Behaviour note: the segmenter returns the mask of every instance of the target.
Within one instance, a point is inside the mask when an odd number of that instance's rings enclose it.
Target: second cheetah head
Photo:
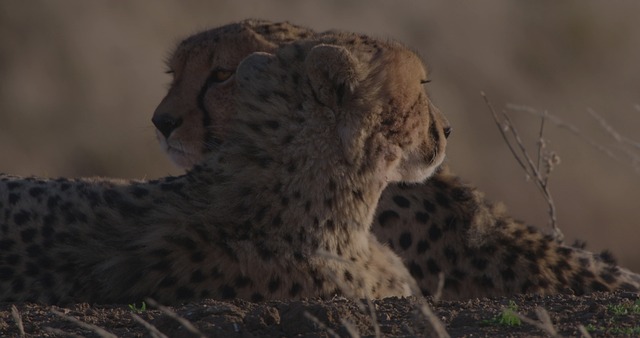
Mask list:
[[[225,143],[246,142],[233,136],[253,133],[260,136],[259,152],[270,158],[295,158],[296,151],[324,157],[323,163],[330,163],[330,168],[308,168],[306,175],[322,175],[323,171],[344,170],[344,174],[358,176],[375,170],[375,175],[387,182],[420,182],[427,178],[442,163],[449,126],[446,120],[430,102],[422,84],[427,78],[426,68],[416,54],[397,42],[385,42],[362,35],[334,32],[317,38],[296,42],[280,48],[276,54],[254,53],[241,63],[236,74],[235,83],[240,90],[236,99],[241,111],[252,110],[257,113],[232,117],[231,125],[241,125],[242,133],[229,129]],[[262,112],[277,110],[288,113],[266,119]]]

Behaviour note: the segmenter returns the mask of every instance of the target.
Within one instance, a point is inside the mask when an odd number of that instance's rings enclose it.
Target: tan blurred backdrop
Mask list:
[[[0,1],[0,171],[21,175],[58,176],[102,176],[136,178],[149,178],[180,173],[159,150],[149,118],[165,92],[170,78],[164,74],[164,59],[179,40],[200,30],[250,17],[289,21],[321,30],[337,28],[399,39],[419,51],[430,63],[432,83],[428,86],[435,102],[448,117],[455,129],[450,141],[449,162],[458,173],[484,190],[491,199],[505,201],[514,216],[546,229],[547,215],[544,200],[514,161],[494,125],[479,93],[483,89],[500,110],[509,103],[530,106],[557,116],[579,129],[589,141],[548,123],[546,137],[563,162],[552,172],[551,189],[556,201],[559,224],[570,242],[577,238],[588,241],[590,250],[610,248],[623,264],[640,272],[640,168],[640,150],[615,141],[588,113],[589,108],[603,116],[618,133],[640,142],[640,2],[631,0],[610,2],[574,1],[336,1],[75,1]],[[539,120],[519,111],[510,113],[534,153]],[[612,149],[617,153],[617,161],[590,145],[590,141]]]

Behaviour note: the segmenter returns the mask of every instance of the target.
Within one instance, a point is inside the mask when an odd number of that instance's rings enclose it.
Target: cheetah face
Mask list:
[[[393,125],[385,125],[391,134],[390,138],[397,141],[404,150],[401,162],[390,175],[389,180],[416,183],[424,181],[427,177],[431,176],[444,159],[445,155],[446,140],[450,133],[451,129],[448,122],[444,116],[431,102],[425,90],[423,84],[428,81],[428,76],[423,63],[414,53],[404,49],[391,53],[387,62],[387,67],[391,70],[388,74],[389,78],[385,83],[386,87],[384,89],[391,104],[391,111],[399,117],[399,121],[404,122],[405,131],[401,132],[397,131]]]
[[[359,36],[358,48],[345,43],[344,47],[320,45],[313,48],[306,61],[311,84],[314,90],[314,97],[344,121],[337,124],[338,133],[345,151],[345,161],[360,167],[371,165],[387,169],[380,172],[387,182],[421,182],[431,175],[444,159],[446,138],[450,132],[449,123],[429,99],[422,84],[427,80],[426,69],[417,55],[398,43],[391,42],[383,43],[367,37]],[[367,112],[361,115],[353,112]]]
[[[228,98],[233,97],[235,85],[235,71],[240,61],[253,52],[271,52],[280,44],[310,35],[312,31],[285,22],[277,23],[260,20],[246,20],[241,22],[224,26],[199,33],[188,38],[181,42],[167,62],[168,72],[173,78],[168,92],[154,112],[152,121],[156,128],[157,139],[175,164],[186,169],[203,161],[204,156],[220,143],[225,134],[226,125],[233,111],[233,102]]]

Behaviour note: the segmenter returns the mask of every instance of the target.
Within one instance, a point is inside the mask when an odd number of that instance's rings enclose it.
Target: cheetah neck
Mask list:
[[[349,243],[368,235],[376,204],[387,183],[373,173],[356,173],[326,161],[295,171],[290,168],[282,168],[274,162],[265,167],[260,161],[248,161],[246,156],[227,159],[228,155],[223,154],[210,166],[202,166],[189,173],[194,181],[205,179],[216,183],[213,189],[207,192],[211,205],[212,219],[216,219],[215,226],[225,228],[227,236],[238,238],[251,238],[265,235],[282,238],[282,243],[297,244],[304,243],[306,247],[315,250],[319,248],[332,252],[338,252]]]

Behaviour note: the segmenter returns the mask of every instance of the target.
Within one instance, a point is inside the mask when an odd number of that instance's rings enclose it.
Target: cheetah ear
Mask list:
[[[305,70],[309,78],[314,93],[317,99],[324,105],[333,110],[342,105],[354,91],[357,84],[357,61],[348,50],[343,47],[333,45],[321,44],[312,48],[305,60]]]
[[[346,48],[340,46],[321,44],[312,48],[305,61],[305,70],[309,78],[312,89],[316,99],[327,108],[323,110],[336,125],[338,136],[341,141],[346,162],[353,165],[361,155],[361,151],[364,141],[364,135],[357,117],[346,114],[338,114],[341,107],[348,103],[358,84],[358,62]]]

